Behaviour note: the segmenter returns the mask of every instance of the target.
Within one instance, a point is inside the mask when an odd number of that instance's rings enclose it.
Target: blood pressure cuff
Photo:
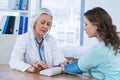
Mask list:
[[[78,60],[76,61],[75,61],[71,63],[64,66],[64,70],[66,73],[73,74],[82,74],[83,73],[79,68],[78,64]]]

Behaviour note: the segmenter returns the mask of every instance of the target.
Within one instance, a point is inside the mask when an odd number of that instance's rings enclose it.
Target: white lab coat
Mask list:
[[[33,64],[38,61],[40,61],[39,53],[36,46],[34,38],[34,35],[32,31],[30,31],[22,35],[20,35],[17,37],[16,42],[13,49],[9,63],[9,64],[11,68],[19,70],[24,72],[27,68],[28,68]],[[67,59],[65,59],[63,53],[57,49],[55,41],[52,37],[53,36],[47,35],[44,38],[44,50],[46,61],[46,62],[49,66],[58,65],[62,62],[63,62]]]

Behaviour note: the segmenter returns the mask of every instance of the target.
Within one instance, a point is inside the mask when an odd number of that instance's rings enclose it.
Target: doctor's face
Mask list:
[[[97,26],[93,24],[85,17],[85,22],[84,20],[85,24],[84,29],[86,32],[89,38],[90,37],[97,37],[98,33],[97,32]]]
[[[42,14],[38,19],[35,24],[35,28],[34,28],[36,33],[39,35],[43,36],[44,35],[48,32],[51,27],[52,23],[52,17],[46,14]]]

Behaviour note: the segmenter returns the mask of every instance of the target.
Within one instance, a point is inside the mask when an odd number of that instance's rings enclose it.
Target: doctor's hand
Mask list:
[[[40,71],[48,68],[47,64],[45,62],[41,61],[39,62],[37,62],[27,69],[26,72],[29,72],[36,73]]]

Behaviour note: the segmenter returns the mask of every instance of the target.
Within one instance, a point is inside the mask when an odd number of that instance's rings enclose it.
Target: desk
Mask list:
[[[8,65],[6,64],[0,64],[0,80],[93,80],[91,78],[83,77],[81,77],[73,75],[66,74],[62,74],[51,77],[43,76],[37,73],[31,73],[21,72],[16,70],[10,69]]]

